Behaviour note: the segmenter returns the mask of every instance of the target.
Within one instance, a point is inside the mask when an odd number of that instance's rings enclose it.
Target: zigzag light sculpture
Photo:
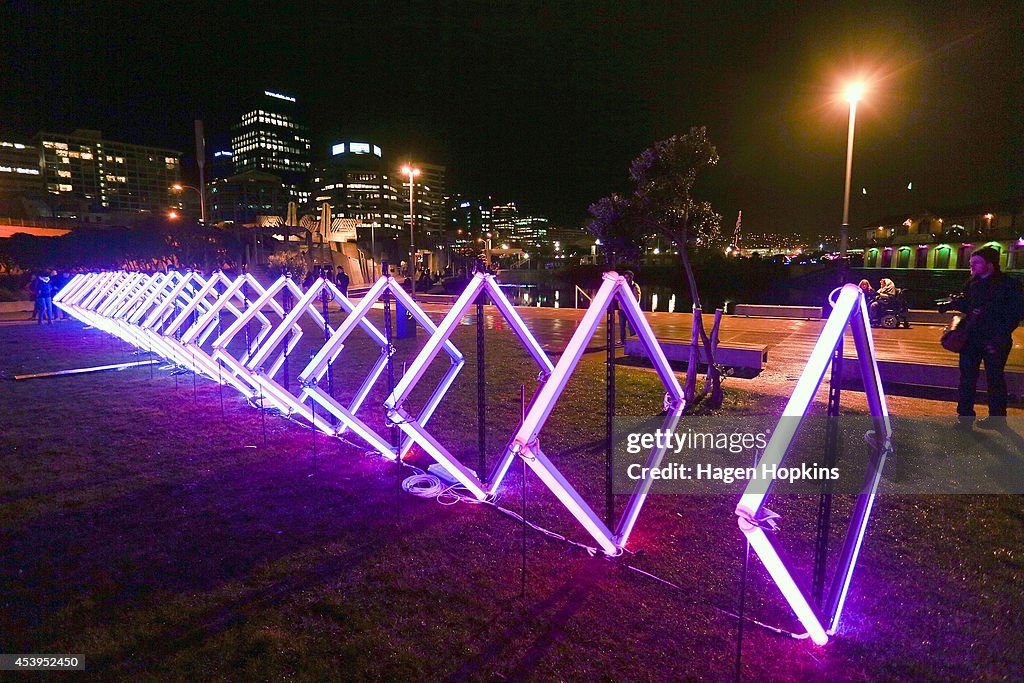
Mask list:
[[[165,330],[169,342],[175,345],[183,356],[189,358],[196,371],[217,382],[230,385],[247,398],[253,398],[256,394],[251,383],[239,377],[233,368],[221,363],[213,357],[212,342],[223,333],[223,314],[228,313],[237,321],[250,306],[250,293],[254,293],[257,298],[265,293],[265,289],[251,274],[245,273],[232,280],[218,270],[206,282],[196,295],[169,324]],[[254,336],[247,328],[246,347],[240,350],[238,361],[243,364],[247,361],[252,349],[258,348],[262,341],[273,329],[274,325],[261,311],[257,311],[254,317],[261,327]],[[185,328],[178,340],[173,337],[181,328]]]
[[[230,326],[219,335],[212,345],[214,359],[226,365],[234,375],[249,384],[254,395],[258,394],[279,410],[286,414],[293,412],[289,397],[284,396],[288,391],[275,389],[276,383],[268,383],[257,377],[257,372],[272,379],[282,367],[288,356],[301,339],[303,332],[296,319],[284,326],[288,313],[276,297],[280,294],[290,295],[296,300],[301,300],[303,293],[289,276],[282,276],[253,301]],[[229,346],[246,326],[261,315],[266,316],[265,311],[270,311],[280,319],[270,333],[261,339],[259,344],[248,349],[237,357],[229,350]],[[260,355],[257,362],[252,361],[268,343],[274,333],[280,331],[281,337],[290,332],[291,336],[277,353],[269,368],[265,367],[266,356]],[[321,314],[314,310],[309,312],[322,330],[326,324]],[[271,346],[275,350],[281,345],[275,342]]]
[[[122,272],[96,273],[91,288],[85,288],[60,302],[60,306],[85,323],[119,337],[119,331],[113,323],[96,311],[109,303],[119,303],[123,301],[126,290],[130,291],[133,282],[140,283],[146,279],[143,274],[130,274]]]
[[[389,294],[410,313],[418,324],[431,334],[427,341],[428,346],[438,333],[438,327],[403,289],[394,277],[384,276],[377,280],[360,301],[358,305],[354,305],[329,282],[318,282],[312,289],[325,287],[348,315],[299,375],[298,380],[303,389],[300,403],[309,397],[332,415],[339,423],[335,433],[341,435],[350,429],[389,459],[404,457],[413,444],[412,436],[406,436],[397,448],[363,421],[358,414],[372,388],[379,379],[394,351],[383,334],[366,319],[367,314],[380,299]],[[380,355],[347,407],[321,388],[318,384],[342,352],[346,341],[357,326],[362,327],[381,348]],[[426,424],[464,365],[464,356],[447,337],[437,345],[438,351],[443,349],[451,361],[448,369],[415,419],[422,425]]]
[[[134,333],[121,322],[113,317],[115,311],[144,295],[153,278],[141,273],[116,273],[107,283],[103,292],[96,298],[89,297],[79,309],[91,319],[93,325],[132,345],[138,346],[139,342]]]
[[[72,297],[84,287],[89,285],[91,273],[78,273],[71,278],[53,297],[54,304],[58,305],[67,298]]]
[[[389,418],[399,426],[401,430],[449,472],[479,500],[484,500],[494,494],[507,472],[514,457],[511,445],[507,445],[501,457],[486,477],[479,476],[460,462],[451,452],[425,429],[421,420],[411,415],[404,404],[430,364],[447,342],[480,293],[486,293],[541,370],[539,391],[546,383],[554,368],[549,358],[500,288],[492,275],[476,273],[441,322],[385,403]]]
[[[173,336],[166,332],[167,323],[171,321],[181,309],[188,305],[195,298],[197,293],[207,283],[198,272],[188,271],[170,278],[158,296],[154,298],[149,307],[135,312],[131,319],[142,336],[150,341],[150,346],[163,356],[180,366],[195,372],[197,368],[188,355],[179,353],[179,348],[173,343]]]
[[[788,453],[803,417],[808,411],[847,326],[851,329],[877,445],[856,503],[826,602],[820,611],[810,600],[807,593],[797,582],[792,569],[768,534],[762,512],[773,483],[754,479],[750,481],[736,508],[740,528],[814,643],[824,645],[838,626],[885,463],[892,450],[892,429],[876,360],[867,310],[862,291],[855,285],[847,284],[840,291],[831,313],[778,424],[758,464],[758,468],[780,466]]]
[[[305,403],[309,393],[304,386],[297,396],[275,378],[283,366],[284,360],[298,342],[302,334],[299,319],[308,315],[325,335],[333,334],[333,329],[323,315],[316,307],[324,291],[347,312],[351,311],[352,305],[331,282],[319,278],[304,294],[290,278],[284,278],[283,288],[287,288],[296,298],[295,304],[284,316],[282,320],[252,353],[244,365],[251,377],[266,395],[271,396],[274,402],[285,412],[298,415],[325,433],[334,434],[336,429],[323,414],[317,415],[314,409]],[[369,328],[383,338],[378,331],[366,322],[363,328]]]
[[[615,531],[611,531],[588,504],[558,470],[544,453],[539,444],[539,435],[576,367],[589,341],[601,323],[601,316],[613,301],[617,300],[631,325],[636,332],[667,392],[667,410],[662,429],[674,431],[686,405],[682,389],[636,300],[625,278],[614,272],[606,272],[601,286],[545,385],[541,388],[513,440],[511,450],[524,460],[573,516],[590,534],[606,554],[618,555],[627,543],[653,481],[649,477],[638,481],[618,521]],[[664,457],[667,443],[652,449],[648,455],[646,467],[656,469]]]

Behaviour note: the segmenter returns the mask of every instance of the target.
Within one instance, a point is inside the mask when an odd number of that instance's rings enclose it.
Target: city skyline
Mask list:
[[[183,175],[194,175],[192,119],[204,119],[208,141],[227,135],[252,92],[270,89],[297,97],[312,131],[314,157],[326,157],[333,141],[361,138],[378,140],[392,158],[447,165],[452,193],[510,199],[566,225],[585,220],[587,204],[627,186],[628,161],[656,140],[705,124],[723,159],[700,187],[730,227],[740,209],[751,231],[837,232],[841,217],[847,110],[835,97],[847,76],[862,74],[875,77],[858,113],[853,169],[852,226],[894,213],[1004,198],[1021,192],[1024,126],[1019,115],[1023,45],[1018,11],[999,5],[958,9],[951,3],[924,7],[888,2],[883,8],[782,8],[733,3],[689,10],[668,4],[623,9],[601,3],[496,6],[451,2],[337,6],[328,13],[295,8],[259,15],[241,9],[204,7],[183,24],[160,10],[90,2],[74,8],[15,8],[11,40],[2,41],[8,62],[23,67],[4,71],[7,98],[0,107],[1,135],[27,138],[41,130],[102,129],[108,137],[184,151]]]

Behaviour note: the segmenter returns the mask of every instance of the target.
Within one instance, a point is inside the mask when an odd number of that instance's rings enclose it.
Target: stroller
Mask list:
[[[897,289],[896,294],[891,297],[876,299],[869,308],[870,323],[872,327],[880,327],[888,329],[895,329],[901,326],[909,328],[908,314],[909,308],[906,302],[906,289]]]

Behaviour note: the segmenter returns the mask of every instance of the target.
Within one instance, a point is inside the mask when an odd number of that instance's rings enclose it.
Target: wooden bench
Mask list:
[[[732,342],[727,344],[723,343],[718,346],[715,358],[716,363],[730,367],[761,371],[767,361],[768,354],[766,345]],[[690,340],[663,338],[658,340],[669,361],[688,362],[690,357]],[[628,356],[647,357],[647,353],[638,338],[630,338],[625,341],[625,353]],[[704,346],[698,345],[698,360],[705,365],[708,361],[707,351]]]

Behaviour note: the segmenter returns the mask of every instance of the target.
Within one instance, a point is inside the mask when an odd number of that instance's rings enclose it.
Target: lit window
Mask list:
[[[56,174],[60,177],[66,178],[70,178],[71,176],[72,175],[70,171],[66,170],[58,170]]]
[[[58,185],[58,190],[62,192],[70,192],[73,190],[73,186],[69,184],[62,184]]]

